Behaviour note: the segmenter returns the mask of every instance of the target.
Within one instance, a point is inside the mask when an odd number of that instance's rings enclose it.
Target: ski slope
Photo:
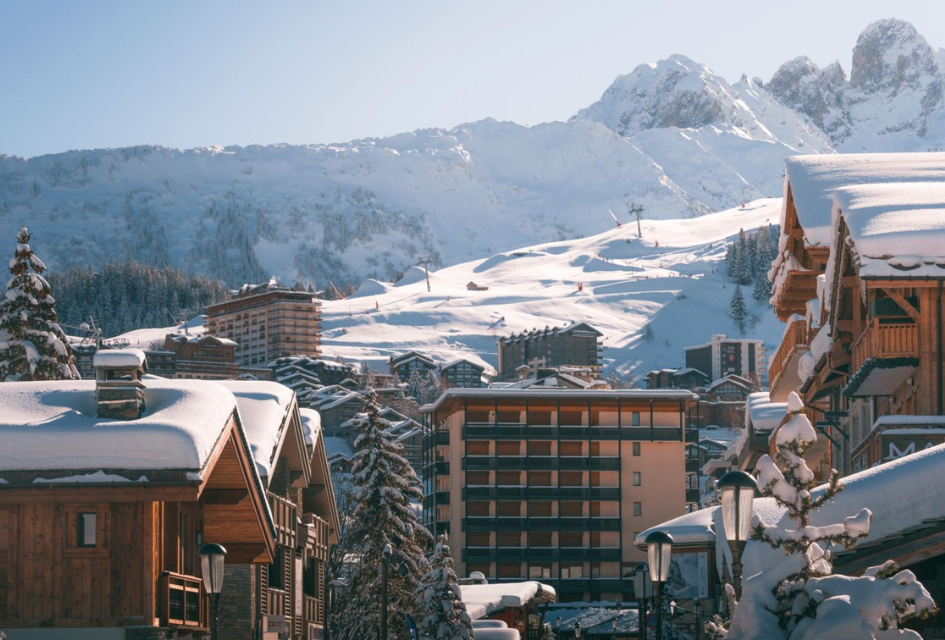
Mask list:
[[[692,219],[642,221],[642,239],[638,239],[636,222],[586,238],[541,244],[430,272],[431,292],[427,292],[423,269],[412,267],[397,285],[367,279],[355,294],[344,300],[323,302],[323,348],[326,357],[340,356],[347,361],[368,361],[373,368],[385,370],[388,356],[408,350],[425,351],[442,362],[462,357],[496,368],[496,338],[516,332],[586,320],[603,333],[605,374],[613,370],[637,382],[651,368],[683,366],[683,347],[708,341],[713,334],[739,335],[737,325],[727,316],[734,285],[723,273],[726,247],[742,227],[747,231],[779,220],[781,199],[760,199],[740,207]],[[754,303],[750,289],[744,291],[752,317],[745,336],[764,339],[770,354],[784,330],[768,306]],[[489,288],[485,291],[466,290],[469,282]],[[649,323],[653,338],[644,339],[644,326]]]

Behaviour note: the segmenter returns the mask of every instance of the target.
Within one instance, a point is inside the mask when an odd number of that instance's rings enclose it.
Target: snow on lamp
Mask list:
[[[743,471],[735,470],[724,474],[718,483],[720,494],[724,533],[732,554],[732,572],[736,599],[741,596],[741,556],[750,533],[753,514],[753,501],[757,491],[757,483],[751,475]]]

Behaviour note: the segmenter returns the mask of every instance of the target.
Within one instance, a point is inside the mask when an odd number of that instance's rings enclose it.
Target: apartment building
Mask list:
[[[599,374],[601,367],[602,338],[603,334],[585,322],[577,322],[563,327],[547,327],[505,337],[498,340],[498,375],[500,379],[519,376],[519,367],[527,366],[533,372],[540,368],[552,368],[568,365],[590,368]]]
[[[709,383],[731,375],[735,375],[758,380],[759,385],[764,386],[767,381],[767,364],[763,340],[728,338],[724,335],[713,335],[710,342],[700,345],[689,346],[684,348],[686,367],[696,369],[707,375]]]
[[[216,380],[235,379],[239,374],[239,366],[236,361],[236,343],[228,339],[206,334],[192,336],[184,334],[169,334],[165,336],[164,351],[172,355],[175,362],[175,377],[184,378]]]
[[[207,316],[207,333],[236,342],[236,357],[239,364],[245,366],[264,365],[277,358],[294,355],[318,356],[319,352],[318,334],[320,319],[319,302],[315,294],[283,288],[273,281],[262,285],[244,285],[232,299],[211,305],[205,309]]]
[[[424,409],[423,479],[425,488],[423,519],[431,531],[449,531],[460,576],[479,570],[492,581],[540,580],[557,588],[560,600],[632,599],[632,570],[645,556],[633,544],[634,535],[653,525],[684,513],[689,499],[686,488],[686,442],[696,442],[696,432],[688,429],[688,415],[699,397],[687,390],[567,390],[548,388],[508,389],[470,389],[454,388]]]

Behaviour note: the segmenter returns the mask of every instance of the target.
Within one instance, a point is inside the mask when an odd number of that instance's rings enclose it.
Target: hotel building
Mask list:
[[[631,571],[645,556],[632,544],[636,533],[686,512],[686,442],[696,442],[696,432],[688,429],[689,413],[699,398],[687,390],[649,390],[473,389],[453,388],[423,409],[425,428],[422,474],[425,487],[424,522],[433,532],[449,531],[460,576],[479,570],[491,581],[540,580],[555,587],[563,600],[632,599]]]

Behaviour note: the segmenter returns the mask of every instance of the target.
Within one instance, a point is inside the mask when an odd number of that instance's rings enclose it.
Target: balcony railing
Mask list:
[[[784,334],[782,341],[771,362],[769,373],[770,387],[775,388],[789,365],[794,355],[810,350],[807,323],[805,319],[795,319],[790,322]]]
[[[701,495],[699,489],[686,489],[686,503],[699,503]]]
[[[532,469],[553,470],[557,469],[570,470],[620,470],[620,459],[616,457],[588,457],[584,456],[576,457],[534,456],[485,456],[466,456],[463,460],[463,468],[470,470],[511,469]]]
[[[556,561],[560,560],[569,561],[621,561],[621,548],[567,548],[517,547],[507,548],[468,548],[464,550],[464,560],[468,562],[473,561]]]
[[[551,440],[555,439],[568,440],[606,440],[679,441],[685,437],[686,441],[697,442],[698,432],[693,430],[695,439],[691,440],[689,430],[684,434],[679,426],[629,426],[619,427],[615,425],[607,426],[560,426],[512,424],[467,423],[462,430],[462,438],[467,439],[526,439]]]
[[[207,628],[209,624],[209,617],[207,609],[207,600],[202,591],[202,578],[169,572],[165,572],[160,575],[159,586],[159,601],[161,625],[172,625],[196,628]]]
[[[296,532],[296,526],[298,510],[297,505],[290,501],[270,493],[269,496],[273,518],[280,544],[289,545],[293,545]]]
[[[564,487],[560,488],[556,486],[538,487],[506,486],[502,487],[486,486],[467,486],[462,489],[464,500],[503,499],[503,500],[530,499],[544,500],[575,499],[603,501],[620,499],[620,487]]]
[[[910,322],[881,323],[879,318],[875,318],[855,341],[852,351],[852,372],[856,371],[870,358],[888,359],[902,357],[918,357],[918,333],[917,326]]]
[[[589,518],[583,517],[490,517],[482,516],[480,517],[467,517],[463,519],[463,530],[468,531],[478,532],[487,531],[620,531],[620,519],[600,517]]]

